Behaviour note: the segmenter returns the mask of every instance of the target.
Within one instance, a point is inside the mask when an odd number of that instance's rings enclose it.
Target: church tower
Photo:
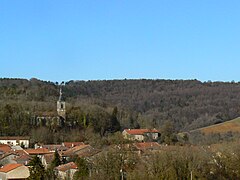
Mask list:
[[[59,116],[65,119],[66,115],[65,102],[64,100],[63,102],[62,95],[62,89],[60,86],[60,91],[59,100],[57,102],[57,110],[58,116]]]

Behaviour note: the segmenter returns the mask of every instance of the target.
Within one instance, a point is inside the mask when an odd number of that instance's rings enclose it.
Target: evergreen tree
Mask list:
[[[166,121],[161,130],[161,141],[167,144],[171,144],[177,142],[177,138],[174,132],[174,127],[172,123],[168,121]]]
[[[54,153],[54,158],[52,162],[51,163],[51,168],[54,168],[60,165],[61,163],[60,157],[58,152],[57,149]]]
[[[87,120],[86,115],[84,115],[83,120],[83,127],[86,128],[87,126]]]
[[[60,165],[61,163],[60,157],[57,150],[55,150],[54,155],[54,157],[49,168],[48,168],[46,172],[46,177],[45,175],[46,179],[50,180],[55,179],[56,179],[56,174],[54,172],[54,168]]]
[[[129,124],[128,128],[133,129],[139,129],[140,127],[139,123],[137,121],[137,117],[133,117],[133,115],[131,112],[129,119]]]
[[[38,156],[34,156],[34,157],[29,163],[30,175],[29,179],[32,180],[44,180],[45,172],[44,166],[43,166],[41,161]]]
[[[120,124],[117,117],[118,110],[117,107],[114,107],[111,117],[111,122],[110,126],[111,132],[115,132],[120,130],[121,128]]]
[[[77,164],[78,170],[74,175],[74,180],[84,179],[89,175],[89,171],[88,164],[86,160],[82,158],[78,158],[75,163]]]

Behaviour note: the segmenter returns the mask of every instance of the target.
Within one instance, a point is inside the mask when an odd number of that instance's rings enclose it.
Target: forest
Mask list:
[[[145,79],[133,80],[129,79],[117,80],[81,81],[56,82],[44,81],[34,78],[29,80],[25,79],[3,78],[0,81],[0,135],[33,135],[32,129],[37,130],[38,127],[32,123],[37,116],[56,116],[56,102],[58,99],[60,85],[62,88],[64,98],[66,102],[67,112],[67,117],[63,128],[59,127],[53,123],[47,129],[43,124],[40,128],[50,132],[63,134],[69,129],[74,133],[79,133],[78,129],[82,129],[85,131],[93,131],[102,137],[110,133],[127,128],[154,128],[161,129],[166,123],[170,123],[175,132],[188,131],[202,127],[226,121],[238,117],[240,113],[240,83],[236,82],[203,82],[196,80],[150,80]],[[61,141],[55,139],[54,141]]]

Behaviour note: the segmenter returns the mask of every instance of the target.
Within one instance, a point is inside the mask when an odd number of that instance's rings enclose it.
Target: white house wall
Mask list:
[[[9,144],[14,146],[23,144],[25,148],[28,148],[29,146],[29,140],[0,140],[0,144]]]
[[[0,172],[0,180],[6,180],[7,178],[6,177],[6,173],[2,172]]]
[[[29,146],[29,140],[19,140],[19,145],[23,144],[25,148],[28,148]]]
[[[17,144],[16,140],[0,140],[0,143],[3,144],[10,144],[16,146]]]

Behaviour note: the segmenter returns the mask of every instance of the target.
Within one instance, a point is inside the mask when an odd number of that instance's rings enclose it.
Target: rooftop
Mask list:
[[[71,155],[77,153],[77,152],[87,148],[90,148],[88,149],[93,148],[89,145],[88,145],[82,144],[84,145],[79,145],[68,150],[63,153],[63,155],[68,155],[66,156]]]
[[[25,136],[0,136],[0,140],[29,140],[30,138],[31,137]]]
[[[32,158],[30,156],[26,154],[23,154],[15,158],[16,161],[28,161]]]
[[[13,160],[17,162],[19,164],[28,165],[29,161],[33,158],[29,155],[28,155],[24,154],[26,155],[21,155],[17,157],[14,159]]]
[[[85,145],[84,144],[83,142],[63,142],[63,146],[68,147],[66,148],[70,148],[81,145]]]
[[[62,165],[61,165],[55,168],[59,171],[63,171],[64,172],[71,169],[78,169],[76,164],[73,162],[69,162],[69,163]]]
[[[56,151],[54,150],[60,151],[64,151],[68,149],[69,148],[62,145],[42,145],[42,148],[45,148],[49,150],[50,151]]]
[[[13,170],[14,169],[18,168],[19,167],[24,165],[21,164],[8,164],[0,168],[0,172],[2,172],[6,173]]]
[[[0,144],[0,151],[4,152],[2,153],[10,152],[11,151],[11,147],[8,145],[4,144]]]
[[[45,154],[49,154],[50,153],[48,149],[44,148],[40,148],[36,149],[26,149],[25,152],[30,155],[36,155]]]
[[[142,135],[146,133],[159,133],[159,131],[155,129],[125,129],[124,132],[125,130],[128,134],[135,135]]]
[[[53,161],[54,157],[54,154],[52,153],[50,154],[45,154],[44,157],[46,161],[47,164],[49,164]]]

